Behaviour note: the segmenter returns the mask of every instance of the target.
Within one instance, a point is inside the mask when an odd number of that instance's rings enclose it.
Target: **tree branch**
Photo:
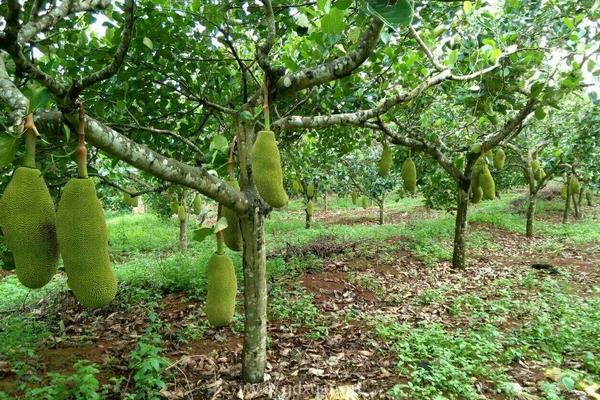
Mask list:
[[[9,120],[10,125],[14,126],[16,135],[21,133],[22,123],[28,113],[29,105],[29,101],[19,90],[10,78],[6,69],[5,62],[6,53],[0,50],[0,99],[7,103],[10,109],[13,110],[12,116]]]
[[[427,57],[431,62],[435,68],[437,70],[440,72],[446,69],[434,56],[430,49],[429,49],[425,43],[414,28],[410,25],[409,30],[410,34],[414,37],[417,42]]]
[[[189,139],[181,135],[174,131],[170,130],[136,125],[126,124],[106,124],[109,126],[117,129],[130,130],[139,130],[153,133],[164,134],[171,136],[183,142],[189,146],[195,151],[202,154],[202,150],[195,144]]]

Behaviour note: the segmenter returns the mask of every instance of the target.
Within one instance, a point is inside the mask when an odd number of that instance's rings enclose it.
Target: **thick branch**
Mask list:
[[[5,58],[7,54],[0,50],[0,99],[7,103],[10,109],[13,110],[11,119],[9,120],[9,124],[14,126],[19,134],[21,130],[22,122],[28,113],[29,101],[19,90],[9,77],[5,65]]]
[[[273,46],[275,42],[276,36],[276,28],[275,21],[272,4],[270,0],[261,0],[264,6],[264,10],[266,19],[267,27],[267,36],[265,42],[261,45],[257,46],[256,53],[256,58],[259,65],[264,71],[269,72],[271,71],[271,66],[268,60],[268,55]]]
[[[494,147],[510,135],[520,130],[525,120],[535,109],[535,100],[532,96],[523,109],[513,118],[505,123],[501,129],[495,133],[487,137],[483,142],[483,149],[490,149]]]

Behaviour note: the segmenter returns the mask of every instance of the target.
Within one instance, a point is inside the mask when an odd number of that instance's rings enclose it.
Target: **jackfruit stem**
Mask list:
[[[76,158],[78,173],[78,178],[88,178],[87,167],[87,151],[85,143],[85,118],[83,106],[84,105],[80,104],[79,109],[78,134],[78,145],[76,151]]]
[[[264,130],[269,132],[270,128],[270,122],[269,99],[269,82],[268,77],[265,73],[265,76],[263,88],[263,104],[264,126]]]
[[[36,141],[37,135],[35,127],[33,120],[33,113],[26,116],[26,121],[24,125],[25,131],[24,135],[25,137],[25,152],[23,162],[23,166],[30,168],[36,168]]]
[[[223,230],[220,231],[216,233],[217,247],[216,254],[220,255],[224,254],[224,241]],[[222,207],[224,207],[220,204],[219,203],[218,208],[217,223],[220,219],[222,214]]]

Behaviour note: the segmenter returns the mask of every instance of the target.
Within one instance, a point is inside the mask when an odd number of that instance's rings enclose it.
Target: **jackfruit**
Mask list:
[[[472,191],[471,203],[476,204],[480,202],[483,196],[483,191],[481,187],[480,186],[476,186]]]
[[[480,186],[479,181],[479,177],[482,171],[485,164],[481,158],[477,159],[472,168],[471,173],[471,180],[470,185],[472,192],[475,192]]]
[[[64,188],[58,207],[57,218],[57,231],[58,241],[68,279],[67,283],[77,300],[85,307],[96,308],[102,307],[109,303],[115,296],[117,291],[117,279],[110,262],[108,248],[108,237],[105,219],[101,204],[97,197],[94,182],[90,179],[75,178],[68,181]]]
[[[307,215],[312,216],[314,212],[314,204],[312,200],[307,201],[306,210]]]
[[[482,147],[482,143],[480,142],[476,142],[478,143],[475,143],[471,146],[469,151],[472,153],[478,154],[481,153]]]
[[[178,201],[176,200],[172,200],[170,203],[170,209],[172,214],[176,214],[178,213],[179,205]]]
[[[494,155],[492,150],[491,149],[487,151],[486,150],[485,156],[488,162],[491,163],[492,163],[494,159]]]
[[[0,221],[6,245],[13,254],[17,277],[24,286],[34,289],[40,288],[47,284],[56,272],[59,254],[56,232],[56,216],[53,202],[40,170],[24,167],[19,167],[15,171],[9,183],[6,188],[0,203]]]
[[[392,165],[393,159],[392,149],[388,147],[387,144],[384,144],[382,154],[378,164],[378,172],[379,176],[384,177],[388,176]]]
[[[561,187],[560,194],[561,198],[566,201],[568,192],[568,187],[566,183]]]
[[[294,180],[292,183],[292,189],[294,194],[302,193],[301,192],[301,185],[299,181],[298,180]]]
[[[198,215],[199,214],[200,214],[202,207],[202,202],[201,198],[199,194],[196,194],[193,200],[192,207],[194,214]]]
[[[499,170],[503,169],[505,162],[505,152],[501,148],[496,151],[496,153],[494,157],[494,167],[498,170]]]
[[[369,201],[368,198],[363,196],[361,202],[362,202],[361,204],[363,209],[367,209],[369,205]]]
[[[586,198],[587,204],[588,206],[592,206],[593,198],[593,192],[588,188],[586,191]]]
[[[309,183],[307,186],[307,188],[306,193],[308,198],[311,199],[314,197],[315,193],[315,188],[314,183]]]
[[[577,177],[573,175],[570,180],[570,189],[571,193],[578,194],[580,190],[580,185],[579,181]]]
[[[358,204],[357,203],[358,196],[357,193],[353,191],[351,194],[352,204],[354,205]]]
[[[414,192],[416,189],[416,167],[414,162],[411,158],[407,158],[404,162],[401,169],[401,174],[404,184],[404,188],[409,192]]]
[[[260,131],[252,148],[251,152],[254,181],[257,189],[262,199],[272,207],[277,208],[283,207],[288,203],[288,198],[283,185],[283,175],[281,166],[280,155],[273,131]]]
[[[186,217],[186,211],[184,206],[182,205],[180,205],[178,206],[177,215],[180,222],[184,222]]]
[[[123,192],[123,199],[122,199],[124,204],[128,206],[130,206],[131,200],[131,195],[129,193],[125,192]]]
[[[484,166],[482,171],[479,175],[479,185],[483,191],[483,200],[493,200],[495,197],[495,183],[491,174],[488,167]]]
[[[537,159],[533,159],[532,162],[531,167],[532,165],[532,170],[534,174],[540,169],[541,165],[540,161]]]
[[[226,218],[228,227],[223,231],[223,235],[224,241],[227,247],[234,251],[241,251],[243,247],[243,240],[242,238],[239,217],[233,210],[223,206],[222,209],[222,216]],[[235,189],[239,191],[240,188],[238,182],[235,180],[228,180],[227,183]]]
[[[546,176],[544,169],[540,166],[537,170],[534,171],[534,179],[539,182]]]
[[[232,322],[235,311],[237,288],[237,281],[234,267],[230,259],[227,255],[223,254],[214,253],[209,260],[207,267],[207,296],[205,310],[210,325],[217,327],[226,326]]]

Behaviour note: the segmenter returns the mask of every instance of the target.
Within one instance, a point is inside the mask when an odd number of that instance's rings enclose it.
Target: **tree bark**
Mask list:
[[[577,200],[577,194],[575,193],[571,193],[572,201],[575,214],[575,217],[578,218],[580,217],[579,212],[579,206]]]
[[[565,224],[568,222],[568,212],[570,208],[570,203],[571,195],[570,190],[570,186],[567,182],[567,189],[565,204],[565,207],[563,212],[563,216],[562,223]],[[569,182],[569,179],[566,181]]]
[[[455,269],[465,269],[465,236],[467,220],[468,202],[468,190],[461,187],[458,187],[458,193],[454,240],[452,266]]]
[[[384,214],[385,198],[385,194],[383,194],[381,198],[381,200],[379,204],[379,225],[383,225],[384,223]]]
[[[323,197],[324,209],[323,209],[325,212],[328,211],[328,199],[327,192],[323,192]]]
[[[185,253],[187,251],[188,243],[188,237],[187,230],[189,219],[189,214],[190,213],[186,212],[184,220],[180,222],[179,229],[180,227],[179,234],[179,245],[181,252]]]
[[[307,211],[305,209],[305,228],[307,229],[311,228],[312,222],[312,215],[309,215]]]
[[[244,243],[243,263],[244,277],[245,318],[244,343],[242,358],[242,377],[244,381],[251,383],[263,382],[266,363],[267,319],[267,296],[265,242],[264,231],[264,217],[257,206],[252,215],[241,218],[241,226]]]
[[[533,238],[533,224],[535,213],[537,198],[537,192],[530,192],[527,212],[526,233],[526,237]]]

